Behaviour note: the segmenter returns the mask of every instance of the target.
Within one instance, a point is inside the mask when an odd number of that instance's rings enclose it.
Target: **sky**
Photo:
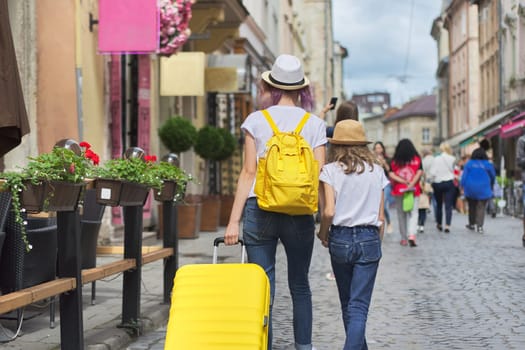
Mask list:
[[[431,94],[436,84],[435,74],[437,66],[437,44],[430,34],[432,22],[440,13],[442,0],[332,0],[334,39],[349,51],[349,56],[344,61],[344,89],[348,98],[355,94],[384,91],[390,92],[392,105],[400,105],[414,97],[426,93]]]

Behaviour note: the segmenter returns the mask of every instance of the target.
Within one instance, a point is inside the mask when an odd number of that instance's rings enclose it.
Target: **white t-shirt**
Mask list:
[[[366,225],[381,226],[378,218],[382,191],[389,183],[382,167],[375,163],[372,172],[367,164],[367,170],[360,174],[357,173],[345,174],[343,168],[344,164],[332,162],[324,166],[320,175],[320,181],[329,185],[334,189],[335,197],[335,214],[332,223],[334,225],[352,227],[362,225]]]
[[[430,168],[430,173],[432,180],[432,182],[437,183],[442,182],[449,181],[454,179],[454,167],[456,158],[455,157],[444,152],[435,157]]]
[[[268,122],[261,111],[255,111],[248,116],[241,126],[242,130],[252,135],[255,139],[257,155],[257,160],[265,155],[267,142],[273,136],[273,132]],[[280,131],[293,131],[297,126],[306,112],[305,110],[299,107],[291,106],[270,106],[267,110]],[[327,143],[326,132],[326,127],[324,121],[312,113],[300,133],[303,137],[310,145],[314,149]],[[249,197],[255,197],[254,188],[255,180],[250,191]]]

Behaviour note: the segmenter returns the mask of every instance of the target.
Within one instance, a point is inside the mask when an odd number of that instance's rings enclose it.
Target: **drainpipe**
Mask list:
[[[504,107],[504,76],[503,59],[502,34],[501,25],[503,16],[502,13],[502,1],[497,1],[498,25],[498,41],[499,77],[499,112],[503,111]],[[498,137],[498,146],[497,165],[501,164],[501,160],[504,155],[503,151],[504,143],[501,137]],[[500,176],[504,170],[505,169],[500,169]]]
[[[499,112],[503,111],[504,107],[504,78],[503,73],[504,75],[503,59],[504,55],[503,54],[503,49],[502,42],[503,42],[501,26],[498,26],[498,33],[499,63]],[[498,24],[502,23],[503,14],[502,5],[502,1],[497,1],[498,20]]]
[[[78,136],[79,140],[83,140],[83,124],[82,91],[82,28],[81,24],[82,14],[82,6],[79,2],[75,2],[75,10],[76,14],[75,23],[75,65],[76,87],[77,118],[77,126]]]

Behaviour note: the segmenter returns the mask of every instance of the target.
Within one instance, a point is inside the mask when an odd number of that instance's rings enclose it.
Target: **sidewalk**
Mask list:
[[[525,280],[521,279],[525,250],[521,245],[522,219],[506,216],[486,219],[484,234],[478,234],[464,228],[468,217],[454,212],[450,235],[437,231],[431,214],[428,218],[425,233],[418,236],[418,248],[400,247],[395,211],[392,211],[394,233],[386,234],[383,243],[383,254],[369,317],[367,330],[369,346],[373,349],[385,348],[400,349],[469,349],[476,348],[499,349],[525,349],[525,319],[522,298]],[[141,314],[145,327],[144,335],[133,337],[119,327],[122,310],[122,276],[108,278],[104,281],[97,281],[97,297],[95,306],[90,305],[91,284],[83,287],[85,350],[162,350],[168,316],[168,305],[163,305],[163,273],[162,260],[142,266]],[[344,337],[335,282],[326,279],[326,273],[330,271],[328,252],[316,240],[310,272],[314,311],[313,344],[320,350],[342,348]],[[0,345],[0,349],[26,349],[37,350],[60,349],[60,318],[57,310],[56,328],[50,330],[48,308],[41,308],[39,315],[23,322],[21,334],[16,340]],[[274,321],[280,326],[274,329],[274,350],[287,349],[293,342],[290,298],[286,284],[286,262],[281,245],[277,253],[277,292],[274,307]],[[208,263],[212,261],[213,239],[223,235],[223,227],[217,233],[201,232],[197,239],[179,241],[179,266],[192,263]],[[220,255],[227,262],[237,262],[240,255],[239,247],[221,247]],[[122,258],[118,256],[99,256],[98,265]],[[14,331],[15,323],[0,317],[0,324]],[[156,239],[144,239],[144,245],[161,244]]]
[[[117,274],[96,282],[96,300],[95,305],[91,305],[91,283],[83,286],[82,294],[83,298],[83,308],[84,342],[86,350],[110,350],[125,349],[135,338],[124,329],[118,327],[121,322],[122,306],[122,293],[123,283],[122,274]],[[48,303],[42,302],[26,308],[24,318],[19,336],[15,340],[5,343],[0,343],[0,349],[41,350],[60,349],[60,323],[59,306],[57,297],[55,328],[51,329]],[[141,304],[140,308],[145,333],[165,325],[168,318],[168,305],[163,304],[163,261],[159,260],[142,266]],[[179,266],[196,263],[208,263],[212,262],[213,241],[216,237],[223,236],[223,227],[217,232],[202,232],[197,239],[189,240],[179,240]],[[16,333],[16,313],[11,313],[4,315],[0,315],[0,325],[12,332]],[[112,261],[122,259],[121,255],[97,256],[97,265],[107,264]],[[155,239],[155,236],[150,234],[151,238],[144,238],[143,246],[162,245],[161,241]],[[238,252],[231,247],[223,247],[223,253],[231,255],[226,259],[234,259]]]

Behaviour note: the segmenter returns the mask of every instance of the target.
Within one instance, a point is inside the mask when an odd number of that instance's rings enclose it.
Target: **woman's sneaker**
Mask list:
[[[483,234],[484,232],[483,227],[482,226],[478,226],[477,228],[477,232]]]

